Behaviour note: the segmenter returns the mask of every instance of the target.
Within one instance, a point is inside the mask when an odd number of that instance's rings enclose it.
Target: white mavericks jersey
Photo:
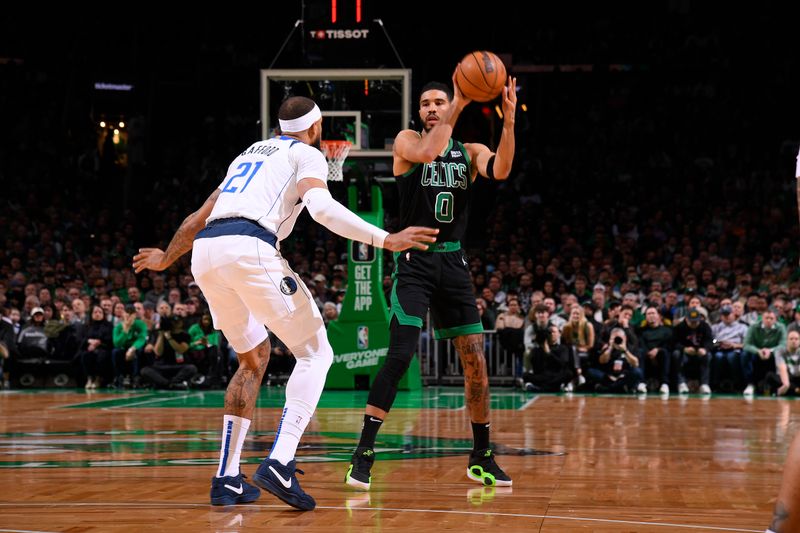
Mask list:
[[[222,218],[241,217],[253,220],[276,235],[279,241],[290,235],[297,218],[304,207],[297,190],[297,181],[304,178],[314,178],[327,182],[328,162],[319,150],[302,142],[287,136],[279,136],[255,143],[239,155],[230,165],[227,173],[219,187],[221,192],[206,223]]]

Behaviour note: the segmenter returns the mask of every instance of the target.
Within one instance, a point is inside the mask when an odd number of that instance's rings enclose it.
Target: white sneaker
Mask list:
[[[563,392],[569,393],[573,392],[573,386],[572,382],[570,382],[566,384],[563,390],[565,391]]]
[[[644,382],[640,382],[637,386],[637,393],[642,394],[647,394],[647,387],[645,383]]]
[[[689,393],[689,389],[687,384],[685,383],[680,383],[678,387],[678,390],[679,394],[687,394]]]
[[[700,394],[705,395],[711,395],[711,390],[709,386],[710,385],[704,384],[700,386],[699,390]]]
[[[584,385],[586,382],[586,378],[582,375],[584,374],[580,374],[579,376],[578,374],[578,383],[577,381],[578,386]]]
[[[661,385],[659,389],[660,394],[665,395],[669,395],[670,391],[669,385],[665,383]]]
[[[754,388],[752,384],[748,384],[744,390],[743,393],[744,396],[753,396],[754,394]]]
[[[87,378],[86,385],[85,383],[85,388],[86,390],[90,390],[94,388],[94,384],[92,378]]]

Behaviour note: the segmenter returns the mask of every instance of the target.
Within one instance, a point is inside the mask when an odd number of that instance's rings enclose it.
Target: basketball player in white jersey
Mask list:
[[[260,495],[259,489],[244,481],[239,468],[241,449],[256,405],[259,389],[271,350],[265,325],[290,348],[297,361],[286,387],[286,402],[270,455],[262,462],[253,478],[255,483],[299,510],[313,510],[316,501],[301,489],[295,475],[295,452],[300,439],[318,403],[333,356],[321,316],[306,286],[279,253],[279,242],[290,234],[298,216],[304,207],[316,221],[341,236],[394,251],[416,248],[427,249],[427,243],[435,242],[438,230],[412,226],[392,235],[368,223],[334,200],[327,188],[328,163],[318,148],[321,137],[322,113],[311,99],[291,96],[279,108],[280,136],[253,144],[230,163],[226,177],[200,208],[185,219],[165,250],[142,248],[132,262],[136,271],[165,269],[192,248],[192,272],[208,302],[216,329],[221,329],[238,355],[240,366],[227,387],[219,466],[211,486],[211,504],[220,505],[254,502]]]
[[[782,482],[775,505],[771,524],[765,533],[795,533],[800,532],[800,432],[796,433],[789,450],[785,463]],[[796,161],[796,166],[798,214],[800,215],[800,149]]]

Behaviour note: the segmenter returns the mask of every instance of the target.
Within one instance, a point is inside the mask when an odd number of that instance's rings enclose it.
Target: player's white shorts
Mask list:
[[[251,350],[267,338],[266,326],[289,348],[301,344],[324,326],[319,310],[306,286],[275,248],[257,237],[245,235],[223,235],[209,238],[199,238],[194,241],[191,267],[193,275],[208,303],[215,327],[222,331],[235,351],[241,353]]]

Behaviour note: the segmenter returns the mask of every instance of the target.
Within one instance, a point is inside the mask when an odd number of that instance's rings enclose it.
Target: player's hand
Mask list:
[[[503,89],[503,108],[504,122],[508,124],[512,124],[514,123],[517,100],[516,87],[516,78],[508,75],[508,83]]]
[[[439,229],[411,226],[397,233],[390,234],[385,238],[383,247],[391,251],[401,251],[413,248],[424,250],[428,249],[427,243],[431,243],[436,242],[436,236],[439,232]]]
[[[458,70],[458,64],[453,73],[452,77],[454,97],[453,98],[452,104],[457,106],[462,109],[468,105],[472,100],[464,95],[461,90],[458,84],[456,74]]]
[[[157,271],[164,271],[169,265],[166,261],[166,256],[164,251],[156,248],[140,248],[138,253],[133,258],[133,266],[137,274],[146,269]]]

